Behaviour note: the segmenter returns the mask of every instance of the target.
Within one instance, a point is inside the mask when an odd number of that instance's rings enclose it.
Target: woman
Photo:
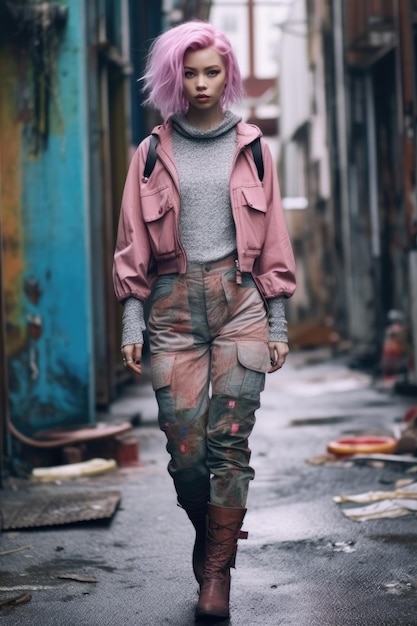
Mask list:
[[[246,535],[240,531],[243,522],[249,482],[254,477],[248,444],[267,371],[274,372],[283,366],[288,350],[284,302],[295,290],[294,259],[282,211],[278,183],[267,143],[261,141],[264,176],[261,183],[249,144],[262,135],[258,127],[244,123],[228,108],[242,97],[242,83],[235,56],[226,37],[206,22],[189,22],[170,29],[155,40],[151,48],[143,81],[148,95],[147,103],[160,110],[164,123],[152,131],[158,138],[156,165],[148,178],[143,175],[149,148],[149,137],[141,143],[130,164],[123,196],[114,263],[114,286],[117,299],[124,303],[122,349],[125,365],[138,375],[142,374],[143,305],[152,292],[148,328],[150,341],[152,381],[159,408],[159,426],[166,433],[169,458],[168,470],[173,479],[179,505],[185,510],[196,531],[192,565],[200,588],[196,616],[228,617],[229,613],[230,567],[234,566],[238,538]]]

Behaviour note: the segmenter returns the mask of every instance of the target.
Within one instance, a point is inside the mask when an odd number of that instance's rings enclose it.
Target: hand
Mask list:
[[[277,342],[270,341],[268,344],[271,362],[271,368],[267,373],[272,373],[276,371],[281,368],[284,364],[289,350],[288,344],[284,342]]]
[[[140,376],[142,373],[142,352],[143,346],[140,342],[136,344],[126,345],[121,349],[124,366],[127,367]]]

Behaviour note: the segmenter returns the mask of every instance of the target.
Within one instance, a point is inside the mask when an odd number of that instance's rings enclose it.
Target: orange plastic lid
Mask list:
[[[387,436],[350,436],[346,437],[343,437],[330,441],[327,446],[327,451],[338,456],[349,456],[355,454],[362,454],[383,453],[387,454],[395,452],[397,448],[397,441],[395,438]]]

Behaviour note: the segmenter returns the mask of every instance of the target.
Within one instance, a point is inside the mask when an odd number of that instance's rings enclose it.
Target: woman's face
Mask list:
[[[183,80],[184,94],[189,103],[190,107],[198,111],[212,111],[214,107],[218,107],[220,99],[223,94],[226,83],[226,69],[222,58],[218,52],[213,48],[206,48],[193,51],[188,51],[184,57],[184,69]]]

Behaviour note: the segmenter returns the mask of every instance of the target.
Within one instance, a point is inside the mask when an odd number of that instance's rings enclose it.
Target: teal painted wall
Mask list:
[[[89,209],[90,183],[88,149],[88,133],[87,56],[84,0],[71,0],[68,4],[68,20],[59,37],[56,56],[56,75],[50,95],[50,120],[46,147],[33,154],[33,78],[29,52],[22,47],[17,58],[13,44],[2,45],[0,51],[0,68],[6,71],[6,82],[0,93],[1,108],[0,129],[7,128],[19,142],[19,149],[15,153],[14,189],[5,189],[2,182],[2,205],[3,235],[3,262],[5,279],[6,319],[10,415],[15,426],[26,434],[32,434],[40,429],[88,422],[94,420],[94,370],[92,343],[91,263]],[[17,116],[15,112],[22,110],[22,96],[28,94],[27,116]],[[7,147],[2,145],[2,155]]]

